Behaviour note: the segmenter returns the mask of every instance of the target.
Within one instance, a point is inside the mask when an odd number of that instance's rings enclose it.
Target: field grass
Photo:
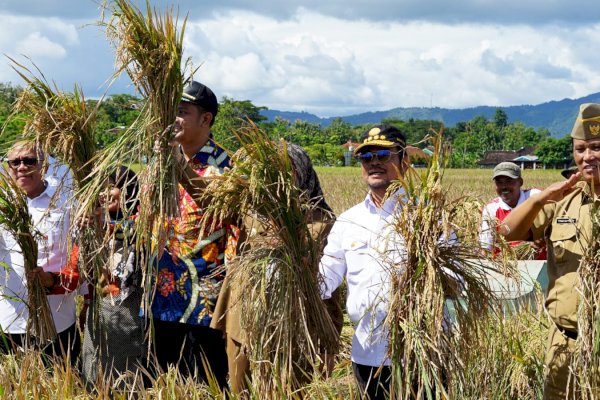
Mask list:
[[[367,188],[362,181],[360,167],[315,167],[317,172],[327,201],[337,215],[363,200],[367,192]],[[444,176],[444,185],[450,191],[450,195],[457,198],[466,195],[472,196],[485,203],[496,196],[491,178],[493,170],[487,169],[447,169]],[[524,188],[543,188],[564,178],[560,174],[560,170],[548,169],[550,170],[527,170],[523,171]]]
[[[481,332],[478,340],[465,350],[465,369],[472,377],[472,387],[455,388],[453,393],[461,393],[460,398],[475,399],[485,398],[496,399],[539,399],[542,384],[544,347],[547,324],[539,299],[537,310],[525,311],[513,317],[503,318],[495,316],[490,317],[487,332]],[[222,398],[217,390],[177,376],[174,371],[169,371],[149,388],[134,386],[126,393],[114,393],[109,389],[110,383],[96,392],[88,392],[77,372],[63,365],[57,365],[52,368],[46,368],[34,351],[23,356],[0,355],[0,397],[10,399],[91,399],[118,398],[162,399],[189,398],[199,399],[210,398]],[[337,215],[364,199],[366,190],[358,167],[317,167],[317,171],[327,200]],[[307,388],[308,398],[326,399],[335,398],[352,398],[356,391],[351,374],[349,354],[352,330],[348,322],[343,330],[343,346],[332,375],[329,379],[315,378],[314,383]],[[447,170],[444,177],[444,184],[456,198],[465,195],[470,195],[484,202],[496,196],[491,180],[492,170]],[[525,186],[542,188],[563,178],[558,170],[525,170],[524,174]],[[261,399],[258,393],[253,398]]]

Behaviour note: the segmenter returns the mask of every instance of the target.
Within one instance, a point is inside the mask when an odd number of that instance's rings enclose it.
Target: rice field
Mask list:
[[[467,387],[451,388],[453,393],[461,393],[460,399],[541,399],[543,368],[543,361],[547,323],[543,311],[539,308],[525,311],[506,319],[491,315],[484,331],[476,333],[478,338],[465,350],[464,369],[473,384]],[[155,381],[142,385],[140,378],[125,392],[115,392],[110,389],[110,382],[94,391],[89,391],[78,373],[69,366],[62,364],[46,367],[36,352],[15,356],[0,355],[0,397],[10,399],[126,399],[130,398],[153,399],[197,399],[224,398],[215,387],[200,385],[191,379],[183,379],[171,370]],[[363,200],[366,193],[359,167],[318,167],[317,170],[327,201],[337,214]],[[305,398],[326,399],[343,399],[357,397],[351,371],[349,352],[352,327],[347,323],[342,334],[343,345],[331,377],[325,379],[317,375],[304,392]],[[496,196],[491,181],[492,170],[447,170],[442,183],[457,198],[467,194],[484,202]],[[559,170],[527,170],[523,173],[525,188],[534,187],[543,188],[549,184],[563,179]],[[251,398],[261,399],[260,393],[252,393]],[[537,301],[538,306],[543,302],[540,296]],[[478,214],[469,217],[476,220]]]
[[[327,201],[337,215],[364,199],[367,191],[361,177],[360,167],[315,167],[317,172]],[[485,203],[496,196],[491,178],[492,174],[492,169],[447,169],[444,176],[444,186],[450,191],[450,195],[456,198],[467,195],[473,196]],[[561,170],[549,169],[547,170],[523,170],[524,189],[531,188],[543,188],[564,178],[560,174]]]

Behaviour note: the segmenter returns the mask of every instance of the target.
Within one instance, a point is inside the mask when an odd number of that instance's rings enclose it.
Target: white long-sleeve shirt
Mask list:
[[[57,197],[55,205],[49,207],[57,189],[54,185],[48,185],[45,191],[36,198],[28,199],[28,207],[34,225],[41,235],[38,241],[38,266],[49,272],[57,273],[65,266],[67,259],[67,246],[70,218],[68,191],[61,191],[61,195]],[[25,334],[28,315],[27,302],[27,283],[25,275],[23,257],[21,250],[14,237],[4,229],[0,229],[0,256],[5,265],[0,271],[0,326],[4,332],[14,334]],[[48,295],[48,299],[56,327],[57,332],[61,332],[75,324],[76,306],[75,299],[76,291],[60,294]]]
[[[388,333],[383,324],[388,311],[390,283],[390,265],[397,265],[406,254],[402,239],[389,227],[401,194],[397,193],[384,203],[381,209],[376,207],[369,193],[365,200],[340,215],[337,219],[329,235],[320,266],[320,271],[324,278],[322,293],[324,299],[330,298],[333,291],[346,279],[348,294],[346,303],[348,315],[355,327],[352,345],[352,361],[359,364],[372,366],[389,365],[390,361],[387,355]]]

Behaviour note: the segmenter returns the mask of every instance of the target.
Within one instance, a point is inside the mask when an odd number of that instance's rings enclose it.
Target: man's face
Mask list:
[[[182,143],[197,141],[200,137],[205,136],[207,141],[212,119],[212,113],[202,111],[199,107],[193,104],[185,102],[181,102],[178,107],[178,114],[176,118],[174,130],[175,134],[174,139],[180,143]]]
[[[360,154],[370,153],[374,155],[380,150],[391,153],[388,157],[378,157],[374,156],[370,161],[361,160],[362,178],[372,192],[384,193],[392,181],[398,179],[406,171],[406,163],[402,161],[400,150],[397,148],[392,148],[376,147],[366,147]]]
[[[501,199],[507,204],[511,207],[515,207],[517,205],[520,195],[520,190],[523,183],[522,178],[511,178],[507,176],[497,176],[494,180],[495,188],[496,192]]]
[[[9,167],[9,174],[25,192],[29,198],[34,198],[38,196],[45,190],[45,186],[43,178],[42,161],[33,149],[29,150],[21,150],[17,149],[7,155]]]
[[[582,174],[583,178],[588,182],[594,182],[596,185],[600,184],[600,174],[599,170],[600,166],[600,137],[599,139],[583,140],[577,139],[573,139],[573,155],[575,163]]]

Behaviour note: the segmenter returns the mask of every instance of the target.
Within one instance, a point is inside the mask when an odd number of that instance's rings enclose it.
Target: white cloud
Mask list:
[[[52,41],[38,32],[32,32],[26,37],[16,43],[15,50],[20,54],[31,55],[31,57],[37,60],[44,58],[64,58],[67,52],[64,47],[59,44]]]
[[[506,0],[501,8],[495,2],[458,0],[454,2],[435,0],[431,3],[412,0],[361,2],[320,1],[312,0],[281,2],[242,2],[238,0],[225,0],[200,10],[197,2],[182,0],[179,5],[182,13],[190,9],[185,41],[186,53],[199,68],[196,78],[211,86],[218,95],[250,100],[273,109],[308,111],[324,116],[340,115],[398,107],[433,106],[455,108],[482,105],[500,106],[537,103],[568,97],[578,97],[600,91],[599,54],[592,50],[600,47],[600,23],[589,24],[600,12],[600,8],[581,12],[584,0],[576,0],[572,3]],[[112,53],[100,29],[96,27],[79,28],[99,16],[95,4],[84,6],[80,0],[60,5],[53,0],[23,0],[22,4],[39,4],[41,9],[58,8],[45,15],[92,16],[89,20],[26,16],[28,9],[15,0],[10,0],[8,9],[22,16],[3,14],[0,5],[0,52],[13,55],[24,52],[37,62],[48,76],[67,88],[73,81],[81,82],[92,97],[102,93],[101,85],[112,73]],[[15,80],[15,74],[0,63],[0,81]],[[131,91],[122,80],[113,88],[113,92]],[[161,5],[166,2],[157,0],[152,4]],[[489,12],[493,4],[497,13]]]

